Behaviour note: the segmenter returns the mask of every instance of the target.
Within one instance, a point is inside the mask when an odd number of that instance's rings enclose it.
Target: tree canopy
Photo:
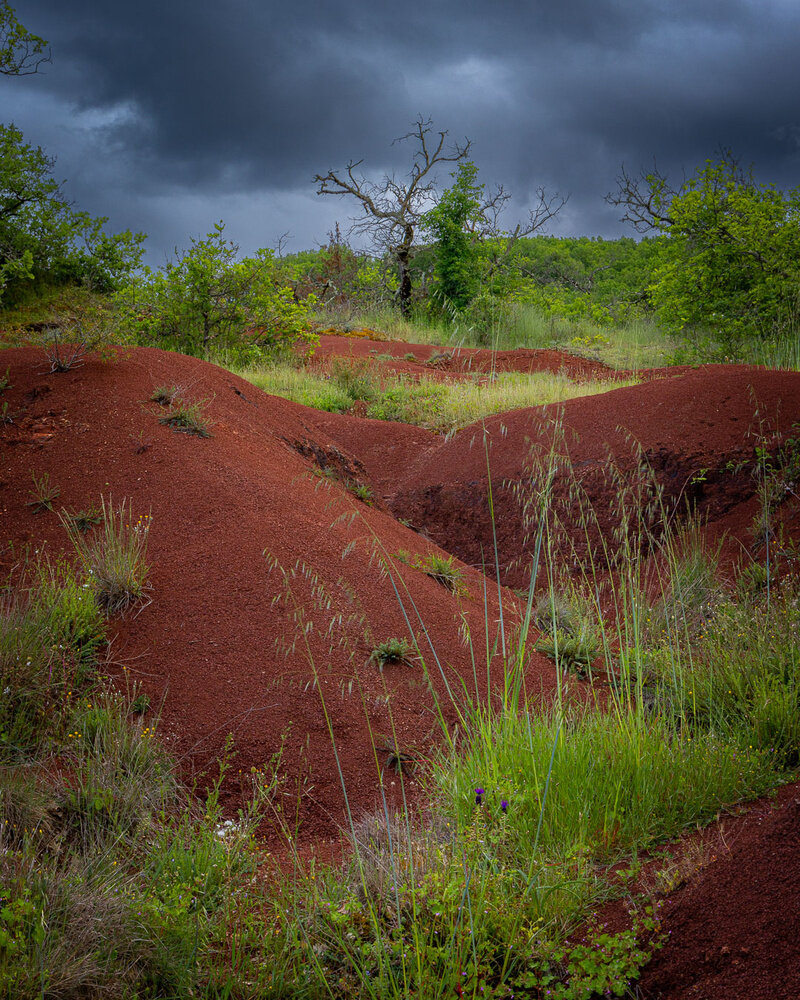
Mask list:
[[[18,21],[15,11],[6,0],[0,1],[0,74],[17,76],[35,73],[43,62],[49,61],[50,57],[46,40],[28,30]]]
[[[708,333],[735,351],[736,345],[747,337],[779,338],[796,323],[800,301],[800,187],[784,192],[770,185],[756,183],[751,170],[743,170],[730,152],[725,151],[715,160],[709,160],[676,189],[656,170],[633,179],[623,171],[617,194],[608,197],[611,203],[625,207],[624,218],[641,231],[651,230],[662,234],[649,291],[651,301],[663,321],[678,331]]]
[[[97,291],[110,291],[137,267],[141,259],[144,236],[126,231],[116,235],[105,232],[106,217],[94,217],[73,208],[61,193],[61,186],[52,173],[55,161],[39,147],[26,143],[21,131],[12,124],[0,126],[0,302],[6,305],[16,302],[33,283],[59,284],[83,284]]]

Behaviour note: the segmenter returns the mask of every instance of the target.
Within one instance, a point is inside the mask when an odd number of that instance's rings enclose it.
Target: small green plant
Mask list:
[[[536,650],[554,661],[562,668],[582,676],[591,675],[591,664],[601,651],[600,645],[594,637],[589,635],[579,635],[575,636],[565,632],[556,631],[553,635],[543,636],[535,645]]]
[[[403,356],[404,360],[413,362],[417,360],[416,355],[412,352],[408,352]]]
[[[0,378],[0,395],[8,389],[12,388],[9,377],[10,369],[11,368],[7,367],[4,374]]]
[[[327,465],[325,466],[314,466],[311,470],[311,474],[317,478],[333,482],[338,482],[339,478],[336,471],[332,466]]]
[[[412,647],[405,638],[391,638],[380,643],[371,651],[368,662],[373,663],[381,669],[388,665],[410,664]]]
[[[434,351],[429,357],[425,363],[430,366],[435,367],[439,366],[449,361],[453,358],[453,352],[447,351]]]
[[[78,532],[85,533],[95,526],[101,523],[102,519],[102,512],[93,506],[82,510],[74,512],[63,512],[65,517],[68,518]]]
[[[144,693],[140,693],[133,698],[130,705],[130,713],[142,715],[149,710],[151,702],[150,697]]]
[[[204,401],[182,401],[171,409],[169,413],[159,419],[159,423],[170,427],[175,431],[194,435],[203,438],[211,438],[211,434],[208,421],[203,412]]]
[[[546,995],[554,1000],[583,1000],[587,997],[616,997],[631,996],[632,985],[639,976],[644,966],[664,941],[663,935],[658,934],[660,924],[651,907],[647,907],[643,915],[635,915],[633,929],[610,934],[594,927],[581,943],[561,945],[545,949],[547,957],[534,963],[532,970],[523,974],[515,985],[536,989],[538,995]],[[648,940],[646,945],[641,942],[646,936]]]
[[[33,509],[34,513],[40,513],[53,510],[53,502],[60,494],[60,487],[51,484],[49,473],[46,472],[37,477],[36,472],[31,473],[34,488],[28,492],[33,499],[26,504]]]
[[[538,598],[535,604],[533,622],[541,632],[552,635],[556,631],[573,636],[576,630],[575,612],[569,600],[564,594],[551,590]]]
[[[454,593],[461,593],[463,588],[464,573],[455,563],[453,556],[444,557],[432,553],[417,561],[416,566],[435,581]]]
[[[90,583],[99,605],[110,615],[123,612],[132,605],[143,600],[147,593],[146,579],[148,571],[146,557],[151,518],[149,514],[134,517],[131,507],[125,501],[116,509],[111,502],[102,499],[102,524],[99,531],[87,538],[73,523],[69,517],[62,514],[61,521],[88,574]]]
[[[366,484],[354,483],[349,487],[351,494],[367,505],[372,507],[374,500],[374,495],[370,486]]]
[[[162,386],[156,387],[150,397],[150,401],[154,402],[161,406],[165,407],[172,406],[175,401],[181,394],[183,390],[181,386],[173,385],[171,386]]]

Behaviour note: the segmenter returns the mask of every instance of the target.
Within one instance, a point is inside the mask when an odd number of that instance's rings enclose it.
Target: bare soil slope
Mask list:
[[[342,791],[321,696],[325,700],[352,806],[358,810],[371,808],[378,798],[379,770],[387,765],[389,739],[407,751],[426,746],[437,724],[420,664],[388,667],[382,672],[366,662],[374,645],[393,637],[412,638],[385,568],[413,599],[446,673],[472,679],[471,661],[459,635],[463,611],[482,649],[483,586],[479,575],[466,571],[466,596],[458,597],[422,572],[392,557],[400,548],[421,555],[439,550],[387,514],[358,501],[345,486],[369,483],[362,465],[309,419],[312,411],[265,394],[222,369],[191,358],[150,349],[133,349],[106,363],[93,359],[68,373],[50,374],[41,351],[18,349],[3,352],[11,386],[3,395],[9,420],[0,427],[0,503],[4,569],[9,570],[25,545],[61,550],[66,538],[55,513],[35,514],[29,505],[32,476],[46,473],[61,492],[56,504],[73,510],[99,505],[101,497],[130,501],[134,514],[150,513],[151,603],[117,625],[112,657],[158,703],[163,699],[162,729],[190,772],[214,760],[232,732],[237,753],[234,774],[268,762],[287,734],[282,767],[292,784],[303,778],[307,834],[332,833],[343,816]],[[157,386],[181,386],[188,399],[204,400],[213,436],[206,440],[158,424],[165,411],[148,400]],[[535,655],[531,662],[531,683],[548,697],[556,680],[549,662]],[[406,598],[413,629],[440,694],[444,687],[422,626]],[[225,788],[234,802],[237,790],[234,777]],[[378,749],[373,750],[367,717]],[[493,605],[488,619],[500,617]]]
[[[644,970],[639,986],[642,1000],[795,1000],[800,994],[800,944],[796,933],[800,917],[800,792],[796,784],[782,788],[776,800],[761,801],[741,816],[724,819],[704,835],[713,859],[694,879],[665,901],[660,914],[669,939]]]
[[[41,351],[5,350],[11,386],[1,397],[8,405],[0,431],[0,508],[3,570],[11,570],[25,546],[62,550],[65,537],[54,513],[35,514],[29,505],[32,474],[48,473],[64,506],[75,509],[98,504],[100,497],[130,500],[134,513],[152,513],[150,544],[152,603],[116,624],[113,651],[117,674],[136,678],[155,701],[164,698],[162,729],[189,773],[210,764],[233,732],[238,753],[227,795],[236,804],[238,770],[269,761],[286,735],[281,771],[300,786],[307,834],[329,838],[343,817],[342,793],[322,701],[324,697],[352,805],[358,812],[374,806],[383,769],[390,799],[397,791],[382,738],[396,738],[401,749],[425,748],[436,725],[420,667],[368,668],[364,664],[377,641],[410,635],[385,569],[414,597],[449,678],[473,677],[457,626],[463,611],[481,647],[483,578],[466,570],[468,596],[456,597],[421,572],[388,555],[402,548],[415,555],[439,550],[425,538],[354,498],[346,484],[371,484],[389,506],[469,563],[477,564],[490,545],[484,429],[499,515],[499,542],[508,580],[526,536],[512,486],[523,480],[532,443],[546,447],[552,434],[551,411],[526,410],[494,418],[446,440],[415,428],[320,414],[266,395],[219,368],[182,356],[142,348],[62,374],[49,374]],[[611,487],[604,471],[609,449],[622,468],[634,470],[643,452],[670,497],[687,498],[717,526],[744,533],[757,504],[750,470],[734,471],[762,442],[772,451],[800,417],[800,374],[715,366],[565,404],[561,419],[569,453],[596,505],[601,509]],[[663,907],[668,943],[645,972],[640,994],[648,1000],[788,1000],[800,995],[798,794],[795,786],[782,790],[777,810],[761,803],[726,839],[727,849]],[[158,424],[163,411],[147,399],[158,386],[180,385],[190,399],[205,399],[214,437],[204,441]],[[549,662],[533,657],[529,682],[548,699],[556,682]],[[413,616],[411,630],[443,689],[421,627]],[[797,506],[787,505],[786,524],[800,538]],[[497,620],[498,608],[490,590],[489,621]],[[265,551],[286,571],[271,569]]]
[[[744,538],[757,507],[753,468],[757,447],[773,454],[800,418],[800,373],[734,366],[707,366],[678,376],[568,401],[559,407],[524,409],[488,418],[417,455],[396,478],[397,487],[388,504],[394,513],[428,532],[431,538],[469,564],[479,566],[493,545],[488,510],[487,458],[493,487],[503,583],[515,585],[525,584],[524,552],[529,531],[520,504],[520,493],[537,489],[536,473],[531,474],[531,455],[546,456],[552,444],[567,456],[587,497],[610,537],[620,472],[629,479],[653,474],[664,493],[664,503],[680,516],[692,508],[710,523]],[[556,482],[556,493],[567,499],[567,485]],[[577,529],[580,514],[575,504],[573,518]],[[800,521],[791,530],[800,535]]]

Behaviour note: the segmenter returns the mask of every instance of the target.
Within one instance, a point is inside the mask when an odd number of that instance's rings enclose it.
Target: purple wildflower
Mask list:
[[[507,812],[508,804],[509,804],[507,800],[503,799],[502,798],[500,805],[501,810],[504,814]]]
[[[482,805],[482,799],[485,794],[485,790],[481,787],[477,787],[479,788],[475,788],[475,800],[477,805]]]

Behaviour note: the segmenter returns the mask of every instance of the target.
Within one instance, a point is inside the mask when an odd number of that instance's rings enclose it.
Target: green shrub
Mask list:
[[[116,296],[117,322],[122,332],[144,343],[199,356],[222,352],[232,359],[245,362],[266,352],[281,350],[299,340],[313,345],[314,339],[308,328],[308,312],[314,297],[302,302],[296,301],[290,284],[282,276],[269,250],[259,250],[254,257],[240,259],[238,247],[224,238],[224,225],[220,222],[204,239],[191,241],[190,249],[156,273],[147,268]]]

